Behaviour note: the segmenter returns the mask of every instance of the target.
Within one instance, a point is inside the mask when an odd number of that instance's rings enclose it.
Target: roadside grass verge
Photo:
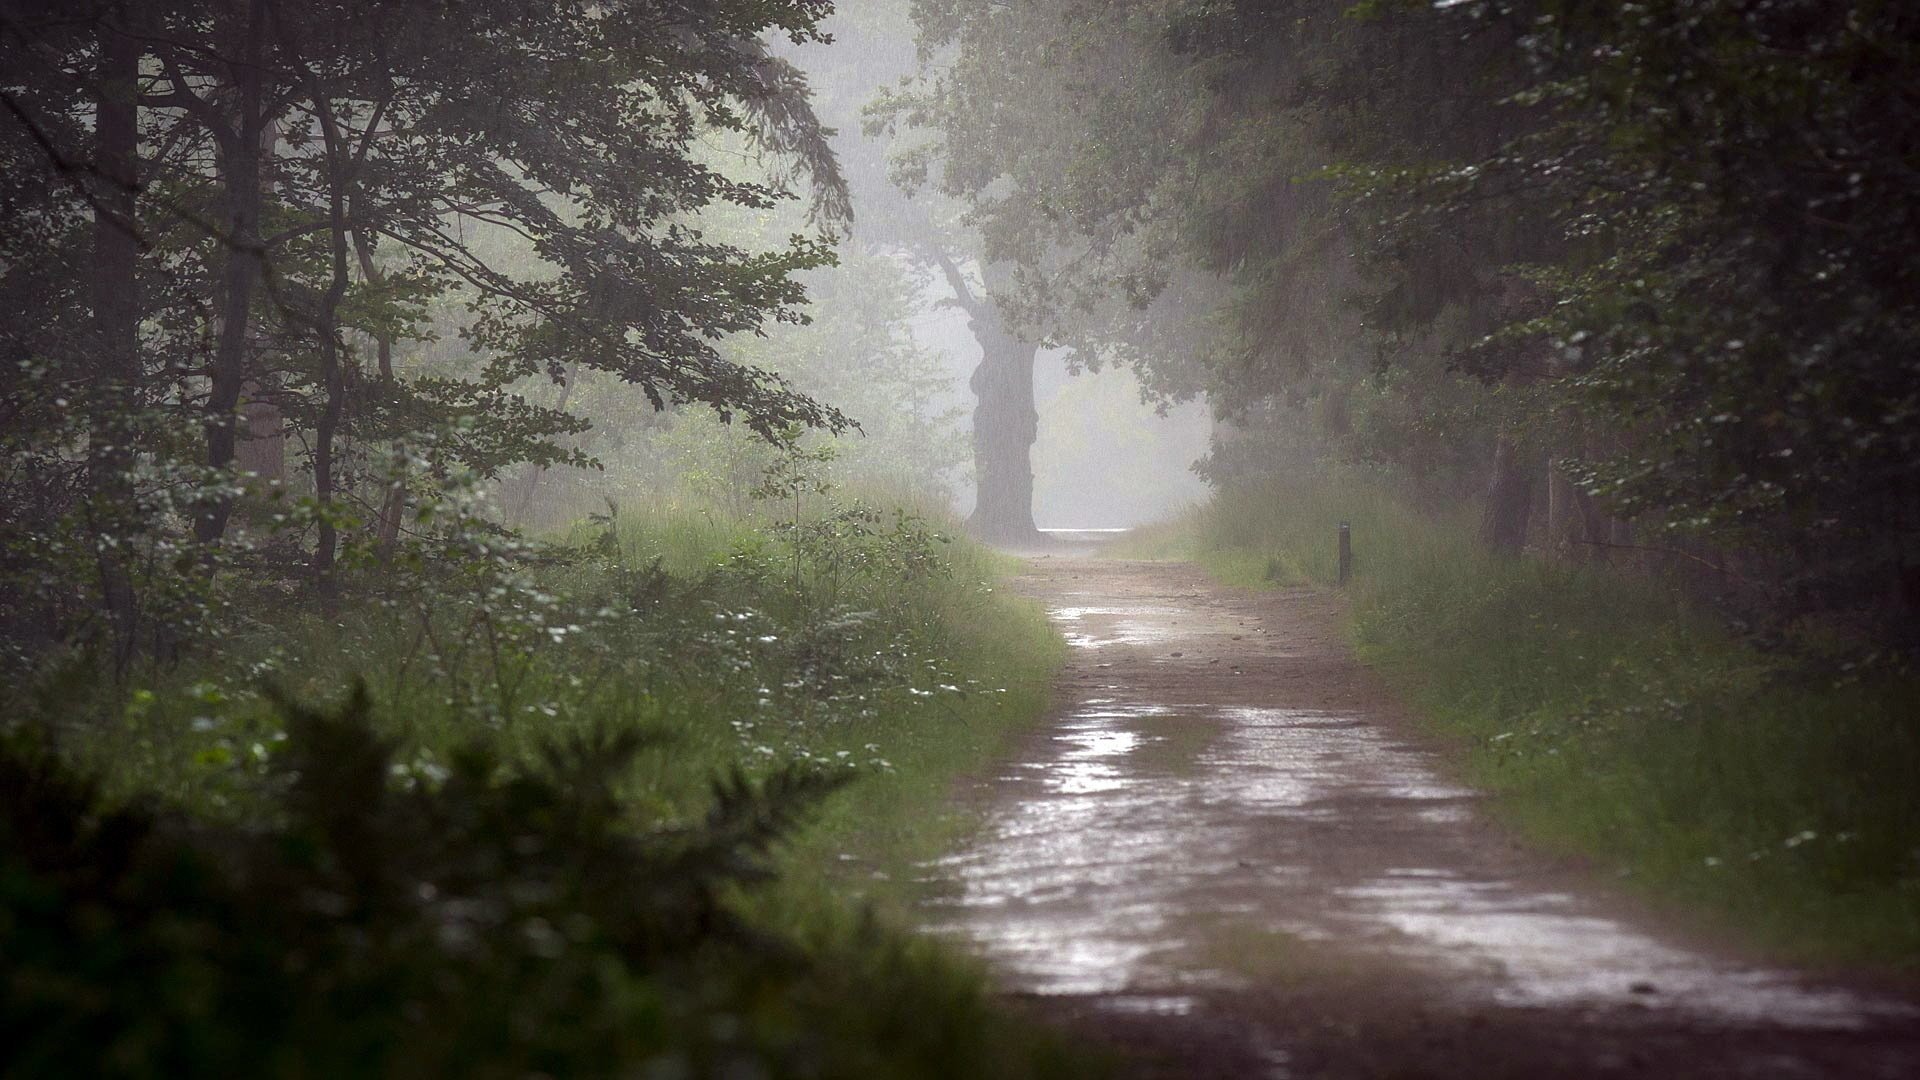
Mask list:
[[[1461,748],[1465,771],[1517,826],[1552,849],[1585,855],[1648,894],[1787,959],[1911,970],[1920,959],[1920,680],[1885,673],[1856,678],[1814,657],[1755,647],[1654,579],[1615,571],[1490,556],[1473,543],[1470,518],[1427,517],[1365,482],[1291,479],[1235,487],[1186,518],[1129,539],[1113,555],[1192,560],[1224,582],[1251,587],[1334,582],[1336,524],[1351,521],[1356,555],[1351,632],[1362,660],[1383,673],[1433,729]]]
[[[643,836],[712,828],[717,778],[775,787],[789,774],[849,777],[751,871],[715,880],[721,905],[776,945],[765,955],[721,942],[688,952],[696,968],[665,968],[621,985],[641,1018],[684,1014],[685,1043],[670,1024],[633,1037],[670,1056],[713,1053],[714,1030],[734,1031],[772,1076],[1096,1076],[1093,1058],[996,1004],[980,966],[943,943],[913,934],[902,919],[918,863],[940,852],[966,824],[947,809],[954,782],[991,762],[1010,736],[1041,717],[1064,648],[1036,607],[999,589],[1008,562],[976,544],[942,535],[947,523],[927,513],[847,502],[818,506],[801,525],[727,517],[695,503],[665,502],[614,511],[534,547],[468,536],[478,555],[457,562],[368,572],[334,616],[276,610],[232,629],[222,645],[123,694],[89,681],[79,667],[12,702],[53,715],[64,758],[101,779],[105,806],[157,805],[205,830],[253,831],[288,815],[278,800],[291,747],[286,713],[271,697],[326,704],[363,682],[375,733],[393,744],[389,773],[394,788],[425,799],[459,779],[468,748],[479,742],[500,761],[501,776],[545,774],[554,743],[636,731],[647,736],[614,781],[621,812]]]

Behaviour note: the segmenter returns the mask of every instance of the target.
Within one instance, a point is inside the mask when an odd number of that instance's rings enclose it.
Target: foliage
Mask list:
[[[290,709],[286,749],[273,774],[279,829],[239,835],[175,825],[135,810],[103,811],[89,791],[48,759],[9,759],[9,1043],[25,1075],[278,1071],[413,1073],[477,1069],[509,1076],[531,1068],[603,1068],[676,1050],[716,1067],[750,1047],[662,1045],[673,1007],[639,976],[689,966],[700,948],[744,944],[715,899],[728,880],[740,879],[818,779],[792,773],[764,789],[722,784],[705,828],[683,834],[627,827],[613,789],[638,747],[634,734],[549,748],[551,774],[498,778],[500,763],[482,747],[464,747],[437,788],[389,789],[391,750],[368,729],[362,692],[336,714]]]
[[[859,426],[836,435],[813,429],[800,440],[809,452],[831,445],[834,459],[820,470],[836,485],[891,490],[913,500],[944,501],[968,454],[954,379],[944,371],[944,358],[912,339],[911,324],[925,313],[921,280],[898,259],[856,243],[843,244],[836,267],[811,272],[804,278],[813,311],[807,324],[774,326],[763,336],[740,335],[720,345],[721,354],[739,365],[776,372],[815,400],[830,401]],[[656,415],[636,415],[627,404],[624,387],[604,376],[581,372],[572,380],[568,409],[593,421],[593,428],[575,442],[602,466],[592,471],[531,471],[503,488],[509,519],[526,526],[572,519],[604,499],[647,500],[673,488],[722,505],[735,516],[747,512],[765,471],[783,457],[778,430],[771,439],[724,420],[712,408],[690,403]],[[736,213],[708,212],[702,219],[708,232],[750,246],[787,228],[786,217],[775,215],[771,223]]]
[[[217,828],[138,808],[103,806],[95,790],[15,729],[0,760],[5,779],[4,845],[6,993],[4,1023],[13,1075],[149,1076],[238,1071],[270,1075],[526,1075],[670,1069],[685,1075],[872,1075],[864,1069],[961,1076],[929,1046],[898,1035],[869,1044],[833,1038],[850,1024],[861,978],[821,970],[835,960],[741,923],[724,897],[768,878],[767,852],[809,806],[845,778],[791,767],[754,783],[735,775],[715,782],[708,812],[694,824],[649,821],[621,796],[642,737],[632,729],[548,743],[540,768],[509,768],[483,743],[461,747],[435,782],[390,785],[394,746],[373,735],[364,690],[333,711],[286,706],[289,740],[269,775],[271,827]]]
[[[61,754],[22,758],[50,777],[75,763],[99,775],[97,812],[68,804],[33,820],[75,830],[106,819],[144,822],[146,851],[211,862],[184,892],[132,875],[102,905],[114,918],[94,941],[119,963],[84,988],[105,1037],[44,1043],[75,1055],[140,1039],[122,1074],[169,1072],[163,1046],[209,1066],[254,1054],[253,1071],[296,1071],[315,1062],[371,1072],[613,1071],[678,1060],[702,1076],[748,1061],[772,1075],[1079,1075],[1085,1064],[994,1011],[978,971],[849,906],[932,854],[956,826],[943,811],[952,777],[989,759],[1009,732],[1041,713],[1058,648],[1039,614],[990,588],[997,565],[975,549],[939,542],[921,519],[848,506],[806,524],[804,593],[795,590],[785,538],[721,516],[642,504],[616,508],[547,549],[488,532],[465,560],[399,558],[384,593],[334,623],[267,608],[221,650],[126,697],[83,680],[49,684]],[[812,789],[858,779],[770,860],[755,855],[777,810]],[[368,728],[278,703],[258,687],[268,677],[299,699],[319,696],[363,673]],[[101,906],[34,908],[69,933]],[[269,905],[248,936],[208,936],[254,908]],[[72,944],[55,935],[38,956],[57,966]],[[288,905],[310,891],[353,904]],[[626,932],[655,934],[635,960]],[[715,775],[735,811],[716,816]],[[459,537],[457,509],[447,509],[444,536]],[[309,965],[293,978],[278,965],[296,956]],[[181,996],[151,1001],[156,978]],[[65,865],[95,865],[92,847]]]
[[[996,256],[1015,264],[1026,319],[1091,362],[1133,363],[1157,394],[1205,393],[1228,426],[1208,467],[1215,478],[1344,462],[1386,469],[1430,500],[1485,490],[1505,529],[1555,554],[1613,545],[1629,527],[1645,542],[1743,566],[1780,619],[1821,610],[1873,637],[1910,639],[1920,596],[1914,592],[1914,327],[1913,15],[1895,4],[1733,0],[1600,6],[1529,0],[1270,3],[1130,0],[1090,15],[1078,0],[1009,5],[963,0],[923,0],[914,7],[923,45],[924,73],[887,103],[890,115],[935,133],[914,166],[963,200]],[[1545,516],[1533,512],[1543,480],[1557,491]]]
[[[869,415],[864,473],[929,490],[958,458],[942,381],[906,331],[919,281],[889,253],[856,252],[846,278],[820,276],[850,218],[847,187],[804,80],[777,45],[825,44],[819,0],[708,3],[39,3],[0,6],[0,297],[16,315],[1,328],[0,707],[23,726],[0,760],[0,983],[9,1069],[28,1074],[1056,1075],[1081,1064],[996,1013],[978,971],[865,915],[846,899],[947,833],[947,787],[1040,709],[1055,649],[1038,613],[995,593],[991,557],[951,546],[921,514],[825,500],[855,418],[814,395],[831,390]],[[689,498],[666,469],[557,543],[514,534],[546,471],[656,440],[687,419],[686,456],[735,423],[760,438],[716,486],[778,493],[786,522],[735,517]],[[801,835],[792,826],[819,795],[864,772],[873,807],[846,800]],[[809,286],[858,299],[807,334]],[[336,714],[297,707],[360,679],[365,688]],[[493,506],[496,480],[526,468],[514,515]]]
[[[1520,40],[1534,68],[1528,89],[1555,122],[1503,148],[1485,184],[1528,185],[1560,197],[1560,230],[1589,252],[1537,274],[1551,306],[1500,336],[1542,338],[1569,357],[1572,395],[1633,436],[1623,451],[1593,459],[1585,481],[1632,516],[1660,519],[1676,529],[1753,539],[1793,553],[1789,584],[1853,608],[1886,599],[1891,584],[1912,573],[1920,438],[1920,291],[1916,281],[1913,134],[1920,125],[1920,102],[1911,89],[1920,20],[1899,4],[1778,2],[1651,4],[1630,18],[1577,5],[1543,4],[1477,14],[1534,24]]]
[[[0,16],[0,62],[19,77],[5,88],[0,296],[14,313],[0,333],[4,357],[8,569],[27,598],[83,589],[80,603],[7,603],[8,651],[20,657],[90,638],[121,670],[157,636],[178,643],[198,628],[172,618],[177,591],[218,599],[230,575],[304,573],[327,603],[338,603],[343,545],[394,551],[411,505],[450,475],[593,462],[574,445],[587,423],[526,385],[600,372],[653,405],[701,403],[766,435],[792,424],[844,431],[848,418],[769,372],[722,356],[719,340],[805,319],[799,272],[833,262],[827,239],[847,224],[847,191],[798,71],[766,51],[763,34],[813,41],[828,5],[811,0],[679,6],[521,3],[176,3],[8,4]],[[792,180],[814,189],[806,228],[754,249],[706,239],[689,222],[716,204],[765,211],[794,198]],[[700,140],[719,131],[764,148],[781,166],[773,177],[741,178],[704,161]],[[304,571],[287,556],[298,543],[310,551]]]

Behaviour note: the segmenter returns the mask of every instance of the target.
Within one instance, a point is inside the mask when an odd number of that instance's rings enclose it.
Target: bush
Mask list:
[[[18,1076],[591,1076],[595,1075],[736,1076],[956,1075],[993,1057],[985,999],[971,982],[929,983],[929,963],[868,928],[862,964],[747,923],[728,898],[770,880],[769,850],[843,776],[789,766],[758,782],[723,775],[703,819],[688,826],[648,818],[619,794],[644,739],[631,731],[549,743],[539,768],[509,768],[482,742],[461,747],[439,783],[395,782],[392,746],[373,733],[363,690],[330,713],[286,705],[288,739],[265,783],[266,822],[250,828],[215,826],[141,807],[113,807],[22,730],[0,749],[0,957],[5,957],[0,1031]],[[896,1004],[932,996],[955,1010],[956,1021],[905,1024]]]
[[[481,742],[460,749],[442,783],[392,786],[393,747],[372,733],[364,691],[333,713],[288,708],[288,745],[269,776],[272,824],[251,828],[213,827],[145,809],[103,807],[94,788],[16,734],[0,758],[5,793],[2,954],[7,958],[5,1033],[19,1075],[581,1075],[641,1065],[707,1073],[741,1060],[780,1074],[804,1074],[810,1053],[788,1013],[808,962],[794,947],[746,929],[722,902],[728,889],[765,879],[768,847],[839,778],[790,768],[758,784],[722,779],[705,820],[688,829],[637,819],[617,792],[643,740],[631,731],[550,744],[542,770],[510,770]]]

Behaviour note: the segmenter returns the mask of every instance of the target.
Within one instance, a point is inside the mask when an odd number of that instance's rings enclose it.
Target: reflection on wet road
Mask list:
[[[1587,1015],[1684,1015],[1704,1025],[1840,1030],[1900,1021],[1905,1007],[1712,958],[1665,941],[1537,871],[1485,819],[1474,793],[1447,781],[1434,754],[1368,714],[1374,703],[1338,642],[1266,624],[1250,600],[1183,581],[1178,595],[1141,595],[1136,573],[1092,563],[1055,573],[1039,590],[1075,649],[1061,713],[1036,746],[976,792],[987,821],[971,845],[930,869],[946,885],[928,905],[933,922],[976,943],[1016,989],[1043,995],[1100,995],[1106,1007],[1181,1013],[1280,971],[1308,952],[1347,970],[1406,972],[1463,1007],[1560,1009]]]

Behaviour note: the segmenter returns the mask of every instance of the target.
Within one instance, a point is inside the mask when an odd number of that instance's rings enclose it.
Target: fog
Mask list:
[[[1860,0],[1293,0],[0,0],[0,1077],[1200,1078],[1920,1077],[1920,80],[1920,5]]]
[[[1208,488],[1190,467],[1208,451],[1212,417],[1204,402],[1189,402],[1165,408],[1142,400],[1138,383],[1126,369],[1071,374],[1065,353],[1044,349],[1035,360],[1035,382],[1039,424],[1033,450],[1035,523],[1042,529],[1124,529],[1173,516],[1204,499]],[[928,311],[912,320],[913,337],[940,354],[952,388],[944,399],[959,408],[967,406],[966,381],[979,361],[979,350],[961,315],[940,306],[952,293],[930,288],[925,300]],[[963,518],[974,506],[973,478],[969,470],[954,476],[952,508]]]

